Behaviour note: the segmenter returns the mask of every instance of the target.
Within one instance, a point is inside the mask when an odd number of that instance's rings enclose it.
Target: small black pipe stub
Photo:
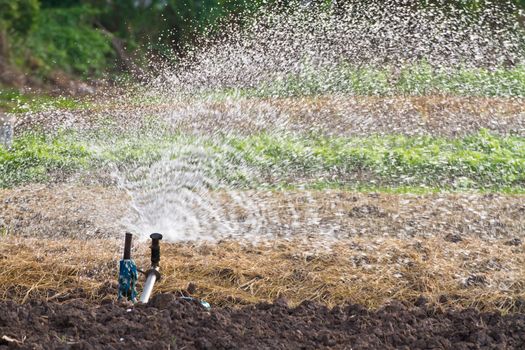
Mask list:
[[[131,259],[131,252],[132,240],[133,236],[132,234],[127,232],[125,235],[125,242],[123,258],[124,260],[128,260]]]
[[[150,235],[151,240],[152,238],[151,251],[151,263],[153,267],[158,266],[158,265],[160,261],[160,240],[162,239],[162,235],[159,233],[154,233]]]

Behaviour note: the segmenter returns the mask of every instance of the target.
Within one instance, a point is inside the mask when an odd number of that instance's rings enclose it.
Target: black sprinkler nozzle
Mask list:
[[[125,242],[123,258],[124,260],[128,260],[131,259],[131,250],[133,234],[126,232],[125,237]]]
[[[151,262],[153,267],[159,266],[158,265],[160,261],[160,243],[159,243],[162,238],[162,234],[158,233],[153,233],[149,236],[152,240],[151,251]]]

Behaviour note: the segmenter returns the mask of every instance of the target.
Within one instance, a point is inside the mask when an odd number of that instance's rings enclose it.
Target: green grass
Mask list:
[[[492,70],[477,68],[459,68],[448,71],[434,69],[428,65],[421,63],[397,71],[387,68],[357,68],[349,66],[342,66],[329,70],[318,70],[287,77],[251,88],[219,89],[206,90],[200,93],[206,97],[220,100],[233,95],[258,98],[308,96],[327,94],[340,94],[364,96],[406,96],[443,95],[485,97],[525,97],[525,67],[503,68]],[[49,108],[70,109],[86,108],[91,105],[86,102],[80,102],[68,97],[56,97],[34,94],[25,94],[12,89],[0,88],[0,110],[16,113],[20,112],[39,111]],[[173,101],[173,97],[149,96],[145,98],[138,96],[126,102],[131,105],[154,105]],[[191,91],[192,98],[204,98]]]
[[[84,146],[65,134],[58,136],[47,136],[41,133],[28,133],[14,140],[12,148],[9,152],[0,146],[0,187],[9,187],[31,182],[46,182],[54,179],[58,180],[65,176],[90,166],[90,155]]]
[[[359,187],[368,185],[394,187],[420,187],[458,189],[495,189],[525,187],[525,139],[518,137],[498,137],[483,130],[475,135],[459,139],[448,139],[432,137],[374,136],[361,138],[272,136],[260,135],[242,139],[234,139],[229,141],[234,153],[250,166],[257,169],[259,174],[273,184],[296,185],[299,178],[308,187]]]
[[[39,94],[25,94],[16,90],[3,88],[0,87],[0,109],[10,113],[36,112],[51,108],[56,109],[66,109],[70,110],[82,108],[86,108],[89,104],[85,102],[81,102],[69,97],[56,97]]]
[[[378,96],[407,95],[415,96],[430,95],[444,95],[486,97],[525,97],[525,66],[520,66],[509,68],[486,69],[482,68],[464,68],[460,67],[446,70],[432,67],[424,62],[399,69],[370,67],[357,68],[350,65],[343,65],[324,70],[320,69],[309,69],[305,68],[301,74],[289,75],[255,87],[208,92],[216,96],[238,94],[242,96],[267,97],[288,97],[338,93],[365,96],[374,95]]]
[[[198,169],[218,181],[219,185],[227,188],[306,189],[349,189],[358,191],[405,192],[422,193],[444,191],[464,191],[525,193],[525,138],[514,136],[497,136],[483,130],[475,135],[454,139],[435,137],[409,137],[398,135],[351,138],[314,135],[273,135],[263,134],[246,137],[201,138],[177,133],[160,136],[152,133],[112,136],[108,134],[83,136],[65,132],[47,136],[37,133],[27,133],[15,139],[12,151],[0,150],[0,187],[8,187],[30,182],[46,182],[78,171],[104,169],[111,165],[132,170],[136,166],[149,165],[160,159],[182,159],[187,168]]]

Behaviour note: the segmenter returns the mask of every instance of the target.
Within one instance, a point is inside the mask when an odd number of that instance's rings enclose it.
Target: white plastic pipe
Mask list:
[[[150,297],[155,283],[157,278],[155,272],[150,272],[147,277],[144,287],[143,292],[140,298],[140,302],[143,303],[148,303]]]

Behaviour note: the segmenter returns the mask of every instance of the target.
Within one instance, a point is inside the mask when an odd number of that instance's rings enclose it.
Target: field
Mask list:
[[[13,149],[0,151],[0,301],[0,344],[22,348],[45,342],[55,347],[87,348],[110,344],[116,349],[132,345],[147,348],[311,347],[316,348],[438,348],[523,347],[525,256],[523,237],[525,225],[525,106],[521,98],[421,96],[362,97],[338,95],[269,99],[250,96],[171,101],[136,106],[118,101],[48,109],[18,115]],[[147,307],[117,303],[117,264],[122,254],[123,224],[133,219],[130,206],[138,212],[143,226],[137,225],[135,233],[143,237],[157,228],[166,235],[162,245],[162,280],[155,286],[155,298]],[[148,244],[142,240],[135,242],[133,253],[139,266],[148,266]],[[211,303],[211,311],[177,297],[189,295]],[[125,323],[125,327],[113,325],[115,318]],[[152,330],[142,329],[145,321]]]
[[[0,349],[525,349],[525,1],[436,0],[188,1],[0,0],[0,305]],[[137,302],[133,289],[146,299],[155,243],[148,235],[162,233],[159,271],[150,302]],[[132,257],[136,264],[123,258],[125,233],[133,233]]]

